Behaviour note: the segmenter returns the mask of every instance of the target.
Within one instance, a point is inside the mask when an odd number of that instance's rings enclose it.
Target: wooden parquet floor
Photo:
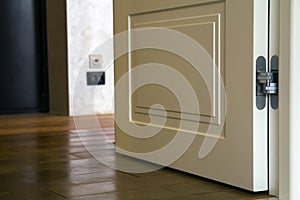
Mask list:
[[[158,199],[211,200],[221,200],[266,199],[271,198],[265,193],[252,193],[190,175],[165,168],[153,172],[140,174],[117,171],[97,160],[97,155],[93,156],[87,149],[97,152],[109,160],[110,164],[116,165],[119,163],[114,163],[118,155],[115,154],[113,145],[107,143],[114,140],[113,115],[98,116],[97,119],[101,126],[104,135],[99,136],[98,127],[91,123],[95,117],[85,117],[77,118],[80,122],[79,135],[72,117],[52,116],[48,114],[33,114],[29,115],[12,115],[0,116],[0,200],[59,200],[64,199],[87,200],[129,200]]]

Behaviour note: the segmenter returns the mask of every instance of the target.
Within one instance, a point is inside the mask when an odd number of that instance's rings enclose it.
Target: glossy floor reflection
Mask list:
[[[116,171],[102,164],[87,151],[86,147],[94,152],[96,156],[101,154],[111,166],[116,165],[117,156],[114,152],[113,146],[106,141],[114,139],[113,117],[109,115],[97,117],[107,137],[100,136],[88,117],[80,119],[83,125],[80,136],[76,133],[73,119],[68,117],[59,117],[47,115],[20,115],[16,116],[0,116],[0,199],[19,200],[52,200],[68,199],[89,200],[93,199],[116,200],[168,199],[177,200],[181,199],[188,200],[218,200],[267,199],[271,197],[264,193],[252,193],[214,182],[165,168],[149,173],[138,174],[134,173],[127,173]],[[131,159],[125,157],[121,159]]]

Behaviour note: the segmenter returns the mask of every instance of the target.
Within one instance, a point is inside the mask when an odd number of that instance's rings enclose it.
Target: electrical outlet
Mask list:
[[[89,57],[89,64],[90,68],[100,68],[102,67],[103,61],[102,55],[98,54],[91,54]]]
[[[105,85],[105,72],[87,72],[87,85]]]

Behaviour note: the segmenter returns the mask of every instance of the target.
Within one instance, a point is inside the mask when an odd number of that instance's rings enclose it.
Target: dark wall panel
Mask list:
[[[46,68],[45,55],[46,47],[42,40],[44,38],[43,34],[47,34],[43,30],[43,23],[45,23],[42,16],[41,1],[35,0],[1,0],[0,3],[0,83],[0,92],[1,96],[0,101],[0,113],[17,113],[30,112],[47,111],[47,105],[47,75],[45,74]]]

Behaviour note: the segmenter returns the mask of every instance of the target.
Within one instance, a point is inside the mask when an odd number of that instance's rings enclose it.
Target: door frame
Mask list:
[[[47,32],[48,66],[48,73],[49,81],[48,85],[49,91],[49,113],[58,115],[69,116],[69,99],[68,76],[68,54],[67,35],[66,0],[46,0],[46,18],[47,22],[46,24]]]
[[[300,27],[299,23],[300,15],[299,11],[300,9],[300,1],[296,0],[284,0],[280,2],[280,59],[279,64],[280,68],[279,79],[279,138],[279,198],[285,200],[293,200],[300,199],[300,193],[299,189],[300,185],[300,157],[296,154],[300,152],[300,126],[298,121],[300,117],[300,105],[296,102],[300,102],[300,93],[298,92],[297,75],[300,75],[300,62],[297,56],[300,51]]]

